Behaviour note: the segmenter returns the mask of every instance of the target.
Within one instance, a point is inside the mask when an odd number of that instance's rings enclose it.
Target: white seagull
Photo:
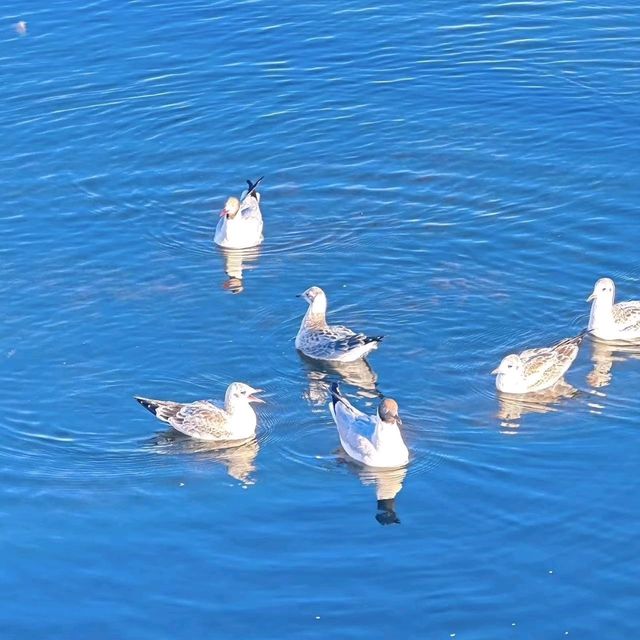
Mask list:
[[[398,406],[395,400],[386,398],[381,401],[375,416],[368,416],[353,406],[340,392],[337,384],[333,383],[331,387],[332,399],[329,408],[337,428],[341,444],[347,454],[355,460],[367,466],[381,468],[390,468],[401,467],[408,462],[409,454],[399,428],[402,423],[398,413]]]
[[[640,341],[640,301],[631,301],[614,304],[615,294],[615,284],[611,278],[601,278],[596,282],[593,292],[586,301],[592,301],[588,328],[593,335],[603,340]]]
[[[352,362],[364,357],[373,350],[377,348],[383,336],[370,337],[360,333],[356,333],[347,327],[335,325],[328,325],[326,321],[327,299],[323,290],[317,286],[313,286],[298,296],[305,299],[309,305],[295,340],[295,345],[297,349],[307,356],[314,359],[338,362]]]
[[[584,337],[584,333],[578,336],[565,339],[550,347],[531,349],[526,350],[518,354],[510,354],[503,359],[498,367],[491,374],[496,376],[496,387],[500,392],[515,394],[522,394],[541,391],[550,388],[560,381],[575,359]]]
[[[231,249],[244,249],[258,245],[263,242],[263,222],[260,207],[260,194],[256,189],[263,177],[253,183],[247,179],[248,189],[242,194],[240,199],[233,197],[228,198],[220,214],[220,219],[217,225],[214,240],[217,245]]]
[[[141,397],[134,397],[138,402],[162,421],[171,425],[174,429],[195,439],[213,441],[242,441],[254,436],[257,422],[257,417],[250,403],[255,402],[263,404],[263,400],[252,395],[261,391],[241,382],[234,382],[229,385],[225,394],[224,409],[220,408],[207,399],[184,404],[175,402],[155,400]]]

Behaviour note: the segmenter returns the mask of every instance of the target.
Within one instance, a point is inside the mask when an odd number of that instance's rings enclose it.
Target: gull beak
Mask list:
[[[399,426],[403,426],[403,422],[399,415],[397,415],[395,416],[396,424]]]
[[[588,302],[590,302],[594,300],[596,296],[594,291],[586,300]]]
[[[491,375],[496,375],[500,372],[499,367],[495,368],[491,373]]]
[[[223,208],[220,212],[219,216],[222,217],[223,217],[228,215],[226,209],[227,208]]]
[[[263,391],[262,389],[252,389],[251,395],[247,397],[248,402],[261,403],[265,403],[265,400],[262,399],[254,396],[256,395],[253,394],[264,392]]]

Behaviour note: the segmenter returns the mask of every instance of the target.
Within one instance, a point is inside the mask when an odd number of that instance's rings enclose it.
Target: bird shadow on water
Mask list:
[[[217,247],[223,259],[225,275],[229,278],[222,283],[222,288],[234,294],[241,293],[244,289],[244,270],[250,271],[255,269],[261,252],[261,247],[257,246],[246,249],[230,249]]]
[[[498,392],[497,396],[498,402],[498,411],[496,417],[501,421],[499,426],[511,429],[520,428],[522,418],[528,413],[546,413],[558,411],[558,405],[565,401],[579,396],[584,393],[562,379],[549,389],[538,392],[518,395]]]
[[[256,480],[255,476],[256,468],[255,461],[260,448],[259,442],[255,437],[237,442],[217,442],[202,440],[197,440],[179,433],[173,430],[168,430],[158,434],[150,440],[149,447],[155,453],[161,455],[192,455],[202,462],[212,462],[222,465],[230,477],[237,480],[246,486],[255,484]]]
[[[369,363],[363,359],[348,363],[338,363],[315,360],[299,353],[301,359],[305,366],[308,382],[308,388],[305,393],[305,397],[311,404],[320,405],[328,403],[331,397],[330,386],[332,381],[341,380],[357,389],[360,396],[367,398],[379,398],[383,397],[377,386],[377,375]]]
[[[407,467],[402,467],[387,469],[368,467],[361,465],[349,458],[344,450],[340,448],[336,452],[338,463],[348,469],[350,473],[357,476],[364,486],[374,486],[376,498],[376,513],[375,518],[381,525],[400,524],[400,520],[396,512],[395,500],[402,488],[407,474]]]

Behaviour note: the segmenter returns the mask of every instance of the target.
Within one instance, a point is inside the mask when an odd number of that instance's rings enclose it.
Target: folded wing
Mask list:
[[[198,401],[193,403],[185,404],[173,415],[166,421],[175,429],[189,436],[202,439],[218,439],[222,440],[229,435],[227,425],[228,416],[225,411],[217,407],[209,401]]]
[[[579,336],[566,339],[561,341],[552,347],[527,350],[520,355],[524,365],[524,375],[528,386],[531,390],[548,387],[560,379],[572,364],[576,357],[584,336]]]
[[[621,334],[621,338],[624,339],[625,335],[623,335],[628,333],[630,337],[637,337],[640,333],[640,303],[636,301],[631,302],[624,302],[614,305],[613,310],[614,320]]]

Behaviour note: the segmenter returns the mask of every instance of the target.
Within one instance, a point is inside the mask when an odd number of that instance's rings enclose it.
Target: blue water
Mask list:
[[[548,405],[503,406],[489,371],[512,349],[548,345],[585,327],[593,282],[604,274],[615,278],[620,298],[640,298],[638,203],[640,199],[640,9],[635,1],[398,2],[393,4],[253,1],[7,2],[0,8],[0,234],[2,316],[0,452],[1,637],[9,639],[322,638],[595,639],[635,638],[640,627],[638,445],[640,354],[586,343],[567,379],[580,393]],[[177,400],[220,399],[232,379],[266,389],[257,441],[241,450],[221,452],[175,437],[131,399],[134,394]],[[377,390],[398,399],[412,458],[404,476],[367,473],[344,460],[326,404],[328,383],[336,378],[357,405],[372,410]],[[294,351],[293,340],[305,305],[294,296],[314,283],[328,292],[332,320],[387,337],[369,364],[341,374],[306,362]],[[211,243],[217,214],[225,199],[262,174],[266,243],[239,263]],[[399,525],[381,526],[376,498],[393,496]],[[28,22],[26,35],[13,29],[19,19]]]

